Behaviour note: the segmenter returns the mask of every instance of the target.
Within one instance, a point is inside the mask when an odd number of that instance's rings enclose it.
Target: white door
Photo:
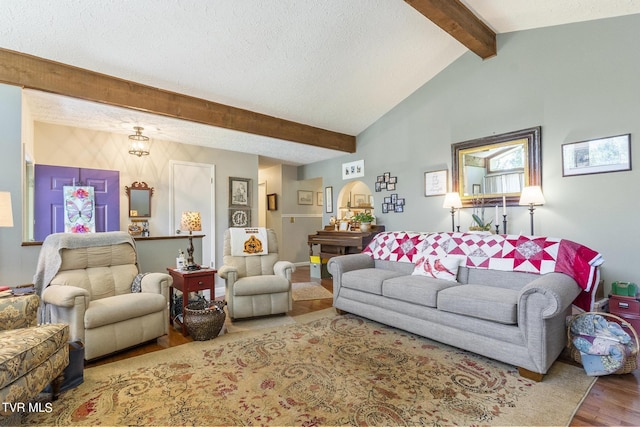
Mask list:
[[[192,233],[196,235],[204,235],[202,242],[202,256],[201,265],[215,267],[215,166],[210,164],[171,161],[171,186],[170,190],[171,198],[171,229],[179,235],[180,224],[182,212],[187,211],[198,211],[201,215],[202,231]]]

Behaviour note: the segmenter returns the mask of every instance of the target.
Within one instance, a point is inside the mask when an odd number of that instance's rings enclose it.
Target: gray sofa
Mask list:
[[[517,366],[521,375],[539,381],[562,351],[566,342],[565,317],[571,313],[571,305],[582,289],[570,275],[558,272],[535,274],[525,272],[496,270],[488,268],[471,268],[463,262],[458,270],[456,281],[450,281],[419,275],[412,275],[415,266],[406,255],[402,261],[379,259],[385,257],[375,256],[380,239],[372,242],[363,253],[334,257],[329,260],[328,269],[333,276],[334,307],[340,311],[351,313],[513,365]],[[425,236],[433,233],[425,233],[420,245],[428,245]],[[438,233],[450,238],[454,233]]]

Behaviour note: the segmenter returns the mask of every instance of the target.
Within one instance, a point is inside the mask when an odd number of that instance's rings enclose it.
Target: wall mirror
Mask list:
[[[131,186],[125,186],[126,192],[129,198],[129,217],[151,217],[151,197],[153,194],[154,189],[150,187],[144,182],[134,182]]]
[[[541,140],[541,127],[526,129],[452,144],[452,171],[453,191],[459,193],[464,207],[473,206],[473,199],[483,198],[485,204],[502,204],[504,195],[507,205],[517,205],[523,186],[541,185],[541,154],[540,150]]]

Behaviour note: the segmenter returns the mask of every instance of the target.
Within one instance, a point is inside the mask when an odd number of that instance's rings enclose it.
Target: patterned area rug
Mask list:
[[[323,299],[333,298],[333,294],[322,286],[321,284],[313,282],[304,282],[300,283],[292,283],[293,296],[293,300],[296,301],[308,300]]]
[[[32,413],[22,419],[25,424],[58,425],[433,425],[472,424],[493,425],[566,425],[595,380],[585,375],[581,368],[557,362],[542,382],[538,383],[519,377],[513,367],[496,362],[351,315],[333,316],[319,318],[307,323],[248,333],[227,334],[210,341],[195,342],[110,364],[86,369],[84,383],[77,388],[66,392],[53,404],[51,413]]]

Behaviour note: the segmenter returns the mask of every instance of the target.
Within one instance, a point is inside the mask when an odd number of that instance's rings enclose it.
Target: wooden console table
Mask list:
[[[380,226],[370,232],[350,231],[321,230],[312,235],[308,235],[308,240],[310,255],[313,255],[313,245],[320,245],[320,258],[330,258],[334,256],[349,254],[360,253],[366,247],[376,234],[384,230],[384,226]]]

